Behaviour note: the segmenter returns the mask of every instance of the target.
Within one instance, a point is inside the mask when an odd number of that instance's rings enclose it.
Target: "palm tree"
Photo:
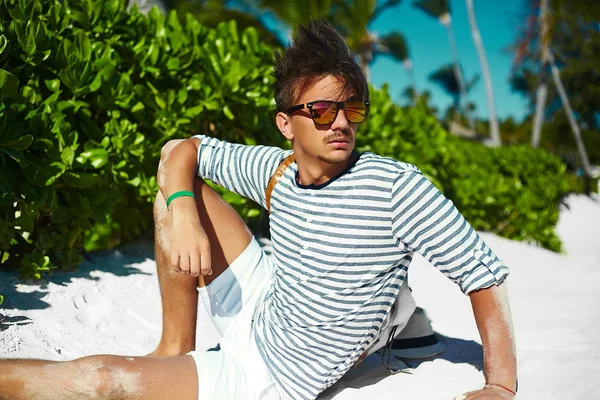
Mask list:
[[[412,74],[412,64],[405,38],[400,32],[394,32],[380,37],[372,32],[369,27],[373,20],[387,9],[398,5],[401,0],[389,0],[379,4],[374,0],[318,0],[298,1],[258,0],[258,5],[262,8],[272,11],[278,18],[293,28],[301,23],[305,24],[312,18],[323,17],[329,20],[344,37],[358,58],[365,75],[369,80],[369,66],[378,55],[387,55],[404,64],[408,72]]]
[[[579,127],[576,121],[574,113],[571,107],[570,102],[563,85],[560,76],[560,72],[557,66],[552,52],[549,50],[548,52],[553,80],[561,99],[571,127],[581,159],[586,177],[591,177],[591,167],[581,135]],[[544,1],[548,0],[541,0]]]
[[[544,122],[544,118],[545,106],[548,92],[547,71],[549,63],[549,53],[550,55],[549,40],[549,5],[547,0],[542,0],[540,6],[540,25],[539,36],[541,56],[540,55],[541,63],[540,81],[536,93],[536,104],[531,147],[538,148],[541,136],[541,129]]]
[[[497,117],[492,82],[487,59],[478,26],[475,14],[473,0],[466,0],[466,5],[469,17],[472,37],[479,56],[481,67],[485,85],[488,103],[489,115],[490,133],[492,140],[491,144],[495,146],[500,146],[501,144],[499,125]]]
[[[399,32],[395,31],[381,37],[373,33],[370,29],[370,24],[383,12],[387,9],[398,5],[401,0],[389,0],[378,5],[376,0],[358,0],[354,1],[339,1],[338,10],[330,17],[337,29],[346,39],[350,47],[358,57],[366,77],[370,80],[369,65],[380,55],[387,55],[404,65],[408,72],[412,74],[412,66],[406,41],[403,35]]]
[[[413,3],[413,5],[424,12],[428,15],[438,20],[446,29],[450,49],[453,62],[453,69],[459,89],[460,97],[459,103],[462,104],[466,101],[466,91],[463,76],[459,64],[456,43],[451,21],[451,12],[448,0],[418,0]],[[465,108],[461,108],[468,118],[471,128],[474,126]]]
[[[571,106],[570,101],[563,84],[560,75],[560,71],[556,63],[551,46],[551,28],[550,24],[551,20],[550,15],[551,11],[549,0],[535,0],[533,10],[536,11],[539,9],[540,52],[542,78],[536,93],[536,112],[534,120],[534,125],[532,137],[532,147],[538,147],[541,135],[541,130],[544,120],[545,105],[548,89],[546,74],[546,70],[550,68],[552,78],[566,112],[582,162],[585,175],[589,178],[591,175],[591,167],[585,146],[581,137],[581,133]]]
[[[454,103],[453,105],[456,110],[460,109],[461,91],[458,80],[456,79],[455,68],[454,64],[448,64],[439,68],[429,75],[429,80],[437,84],[449,95],[453,98]],[[479,80],[479,76],[475,75],[472,79],[463,86],[462,90],[469,92]]]
[[[410,83],[409,87],[415,94],[413,100],[417,101],[417,90],[413,67],[413,63],[410,55],[406,40],[403,35],[397,32],[393,32],[381,39],[381,45],[384,53],[389,55],[398,61],[401,61],[410,78]]]

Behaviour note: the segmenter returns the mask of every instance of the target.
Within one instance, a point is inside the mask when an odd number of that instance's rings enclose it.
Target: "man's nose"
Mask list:
[[[338,113],[334,121],[332,122],[331,129],[335,131],[336,130],[343,130],[348,128],[349,124],[349,122],[345,114],[345,112],[343,108],[341,108],[338,112]]]

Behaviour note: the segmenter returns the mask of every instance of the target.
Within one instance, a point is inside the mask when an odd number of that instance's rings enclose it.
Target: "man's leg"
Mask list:
[[[0,400],[109,400],[135,400],[139,399],[150,400],[176,399],[181,400],[198,400],[198,379],[194,360],[189,356],[166,357],[162,358],[148,357],[131,357],[101,355],[87,357],[67,362],[59,362],[35,360],[0,360]]]
[[[201,223],[207,234],[211,245],[211,255],[212,275],[196,278],[183,274],[176,273],[170,265],[170,244],[172,220],[164,199],[159,191],[154,206],[155,230],[155,248],[157,268],[162,303],[163,325],[162,337],[156,349],[151,355],[160,356],[168,356],[184,354],[194,349],[198,299],[197,287],[207,285],[218,276],[245,250],[252,238],[252,234],[236,211],[202,180],[197,178],[194,185],[194,190]],[[169,151],[168,147],[162,151]]]

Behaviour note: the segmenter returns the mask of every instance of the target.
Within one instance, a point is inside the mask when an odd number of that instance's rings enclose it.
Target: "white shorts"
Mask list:
[[[199,400],[237,400],[241,399],[256,400],[277,400],[286,398],[277,387],[267,370],[256,345],[251,327],[255,311],[272,282],[273,265],[256,240],[252,239],[251,243],[229,267],[207,286],[199,289],[199,294],[213,322],[222,336],[219,351],[193,352],[187,353],[194,358],[197,367],[199,387]]]

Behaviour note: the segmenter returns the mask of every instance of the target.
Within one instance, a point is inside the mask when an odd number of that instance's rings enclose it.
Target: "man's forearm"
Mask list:
[[[197,166],[198,139],[193,138],[176,142],[169,142],[163,149],[157,173],[157,182],[160,190],[165,200],[172,194],[178,191],[193,191],[195,174]],[[184,201],[177,201],[183,203],[191,199],[181,199]]]
[[[515,341],[512,324],[512,320],[505,282],[498,286],[494,286],[471,293],[470,297],[474,314],[482,342],[484,355],[484,372],[487,384],[494,384],[502,386],[516,392],[517,373]]]

